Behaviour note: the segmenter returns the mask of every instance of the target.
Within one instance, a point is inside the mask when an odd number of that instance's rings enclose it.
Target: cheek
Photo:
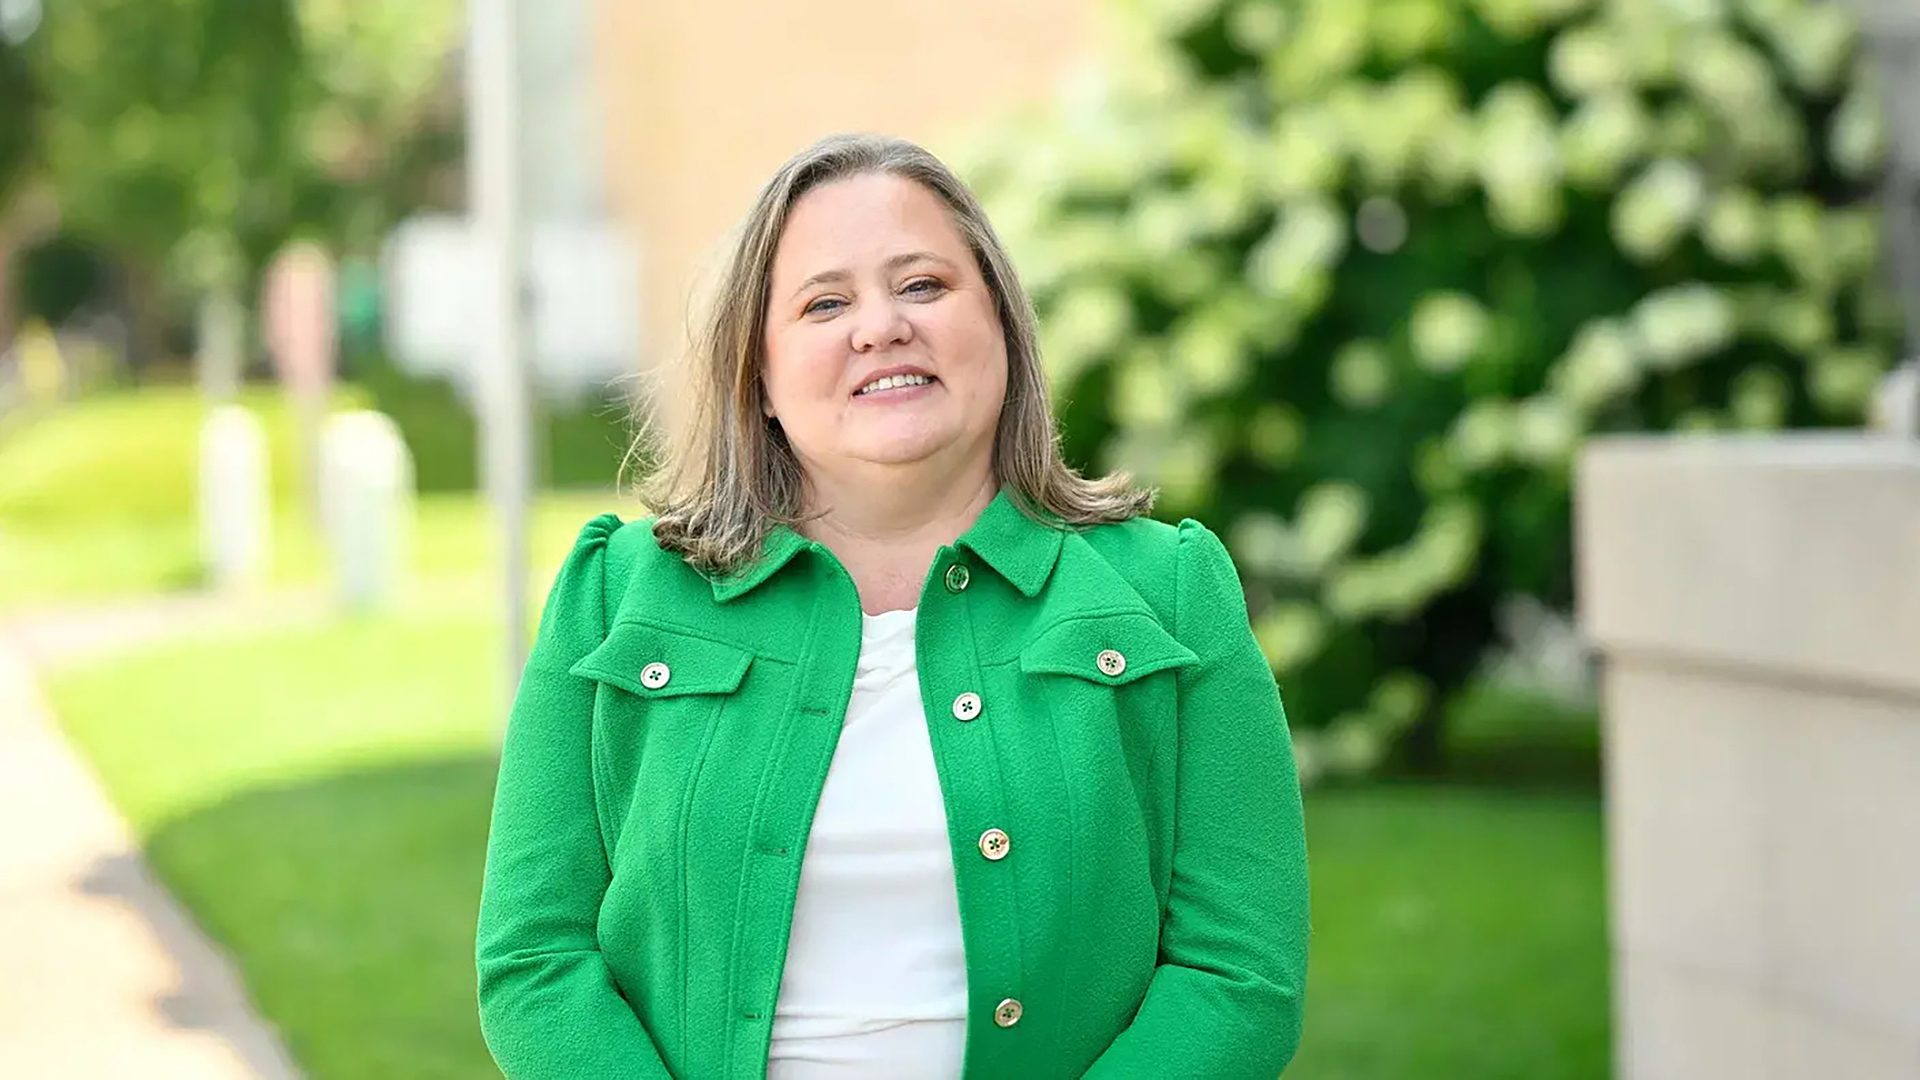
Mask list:
[[[996,320],[989,320],[979,332],[977,354],[980,358],[980,379],[983,387],[996,407],[1004,403],[1009,375],[1009,365],[1005,339]]]
[[[1004,385],[1007,365],[1005,341],[995,314],[976,305],[970,305],[964,309],[956,310],[939,330],[957,355],[965,359],[968,375],[982,390]]]
[[[767,335],[766,343],[766,366],[763,381],[766,388],[766,411],[770,414],[793,414],[819,404],[822,398],[835,396],[838,384],[837,351],[819,327],[800,325]]]

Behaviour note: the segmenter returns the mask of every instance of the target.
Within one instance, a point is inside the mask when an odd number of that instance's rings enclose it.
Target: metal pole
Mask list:
[[[527,594],[528,562],[527,522],[531,483],[530,410],[527,393],[526,362],[528,293],[526,274],[528,244],[522,192],[519,77],[520,0],[469,0],[469,171],[476,231],[488,281],[477,316],[483,322],[476,385],[480,419],[480,466],[500,534],[506,605],[504,687],[509,708],[525,661],[529,615]]]

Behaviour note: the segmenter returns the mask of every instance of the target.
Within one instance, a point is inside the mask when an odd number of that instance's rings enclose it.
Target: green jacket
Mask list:
[[[970,991],[965,1075],[972,1080],[1114,1077],[1273,1080],[1289,1061],[1300,1037],[1308,945],[1308,883],[1299,789],[1277,685],[1252,633],[1234,566],[1217,535],[1191,519],[1172,526],[1145,518],[1067,533],[1026,518],[1003,490],[962,538],[939,551],[920,594],[915,635],[922,700],[948,815]],[[654,543],[649,522],[603,516],[587,524],[551,591],[504,739],[477,933],[480,1022],[494,1058],[512,1080],[631,1078],[763,1080],[802,856],[854,680],[862,613],[853,581],[829,550],[782,526],[744,573],[712,581]]]

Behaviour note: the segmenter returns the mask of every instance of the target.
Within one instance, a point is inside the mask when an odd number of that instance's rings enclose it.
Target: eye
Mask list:
[[[934,277],[920,277],[909,281],[902,291],[910,295],[924,298],[938,295],[946,291],[945,283]]]
[[[834,313],[844,303],[839,299],[831,296],[818,298],[808,304],[803,311],[804,315],[810,316]]]

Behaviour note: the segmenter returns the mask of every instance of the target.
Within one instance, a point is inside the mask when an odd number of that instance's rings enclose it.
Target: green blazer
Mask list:
[[[1237,572],[1217,535],[1191,519],[1174,526],[1146,519],[1065,532],[1025,517],[1004,488],[963,537],[938,552],[920,595],[915,635],[922,700],[949,821],[969,985],[966,1078],[1132,1077],[1273,1080],[1290,1060],[1300,1037],[1309,934],[1307,869],[1299,788],[1277,684],[1251,632]],[[710,580],[655,544],[649,522],[603,516],[587,524],[553,585],[504,738],[476,934],[479,1012],[484,1036],[501,1070],[513,1080],[762,1080],[809,825],[849,702],[861,637],[861,609],[853,580],[828,549],[782,526],[744,573]]]

